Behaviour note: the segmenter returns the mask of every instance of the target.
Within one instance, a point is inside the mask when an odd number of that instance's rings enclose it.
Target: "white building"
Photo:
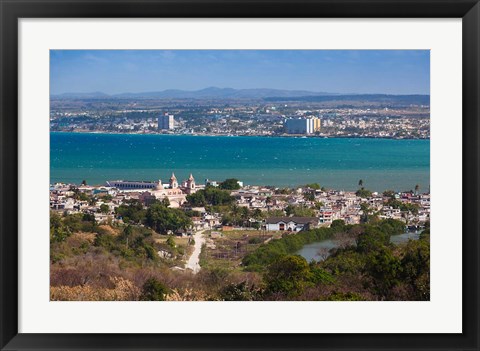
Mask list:
[[[134,190],[151,189],[155,189],[158,183],[154,182],[144,181],[138,181],[118,180],[114,180],[112,181],[107,181],[106,184],[107,187],[111,187],[116,188],[120,190]]]
[[[174,115],[168,115],[166,112],[165,114],[158,117],[158,129],[163,130],[169,130],[174,129]]]
[[[319,222],[323,224],[330,224],[333,222],[334,218],[334,212],[332,208],[322,207],[319,211]]]
[[[313,217],[269,217],[265,221],[264,229],[268,231],[285,231],[298,232],[302,230],[307,230],[313,227],[318,226],[318,219]]]
[[[291,134],[313,134],[320,131],[320,119],[316,117],[312,117],[312,118],[286,119],[284,124],[286,133]]]

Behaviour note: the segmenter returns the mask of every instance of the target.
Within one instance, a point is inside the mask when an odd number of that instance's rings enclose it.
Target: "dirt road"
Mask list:
[[[185,269],[189,269],[193,271],[194,275],[195,274],[199,272],[201,268],[199,264],[199,257],[202,249],[202,245],[205,243],[205,239],[202,233],[206,230],[202,230],[197,232],[196,232],[193,237],[193,238],[195,242],[194,246],[194,250],[192,254],[189,258],[187,262],[186,261]]]

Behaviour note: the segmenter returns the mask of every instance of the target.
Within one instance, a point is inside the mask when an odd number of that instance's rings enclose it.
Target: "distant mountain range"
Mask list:
[[[194,91],[178,90],[172,89],[154,92],[132,93],[126,93],[109,95],[102,92],[82,93],[66,93],[50,96],[54,99],[264,99],[270,101],[280,101],[293,99],[303,101],[326,101],[339,100],[339,101],[364,99],[371,100],[383,100],[394,101],[398,100],[405,101],[414,101],[418,103],[429,104],[429,95],[398,95],[376,94],[345,94],[322,92],[316,92],[300,90],[260,89],[241,89],[210,87],[203,89]]]
[[[377,103],[384,104],[417,105],[430,105],[430,95],[399,95],[377,94],[349,94],[347,95],[314,96],[304,96],[293,98],[297,101],[310,102],[315,102],[319,103],[324,102],[333,102],[347,104],[350,102]],[[288,99],[281,97],[269,97],[264,99],[265,101],[276,102],[288,101]]]
[[[172,89],[154,92],[130,93],[125,93],[109,95],[102,92],[82,93],[65,93],[51,96],[52,98],[61,99],[94,99],[117,98],[123,99],[127,98],[146,99],[204,99],[208,98],[215,99],[221,98],[226,99],[252,99],[256,98],[261,99],[269,97],[284,97],[321,96],[337,95],[332,93],[295,90],[265,89],[240,89],[226,88],[210,87],[203,89],[194,91],[178,90]]]

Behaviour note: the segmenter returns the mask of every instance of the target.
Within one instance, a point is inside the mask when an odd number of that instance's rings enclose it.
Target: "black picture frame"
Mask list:
[[[479,350],[479,344],[479,239],[478,203],[480,90],[480,6],[477,0],[273,0],[229,0],[123,0],[107,1],[71,0],[0,0],[1,24],[1,43],[0,146],[1,150],[0,181],[0,285],[1,293],[0,346],[2,350],[159,350],[204,349],[219,350],[266,349],[394,350]],[[463,217],[463,333],[459,334],[185,334],[181,336],[173,334],[18,334],[18,246],[17,242],[18,222],[18,22],[19,18],[61,18],[159,17],[268,18],[274,17],[373,18],[436,18],[462,18],[463,62],[463,142]]]

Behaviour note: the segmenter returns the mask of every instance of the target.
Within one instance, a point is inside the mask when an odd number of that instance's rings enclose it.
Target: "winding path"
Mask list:
[[[193,271],[194,275],[195,274],[199,272],[201,268],[199,264],[199,257],[201,252],[202,246],[205,242],[205,237],[204,239],[203,232],[206,230],[199,230],[201,231],[197,231],[194,235],[193,238],[195,242],[194,246],[194,250],[185,265],[185,269],[189,269]]]

